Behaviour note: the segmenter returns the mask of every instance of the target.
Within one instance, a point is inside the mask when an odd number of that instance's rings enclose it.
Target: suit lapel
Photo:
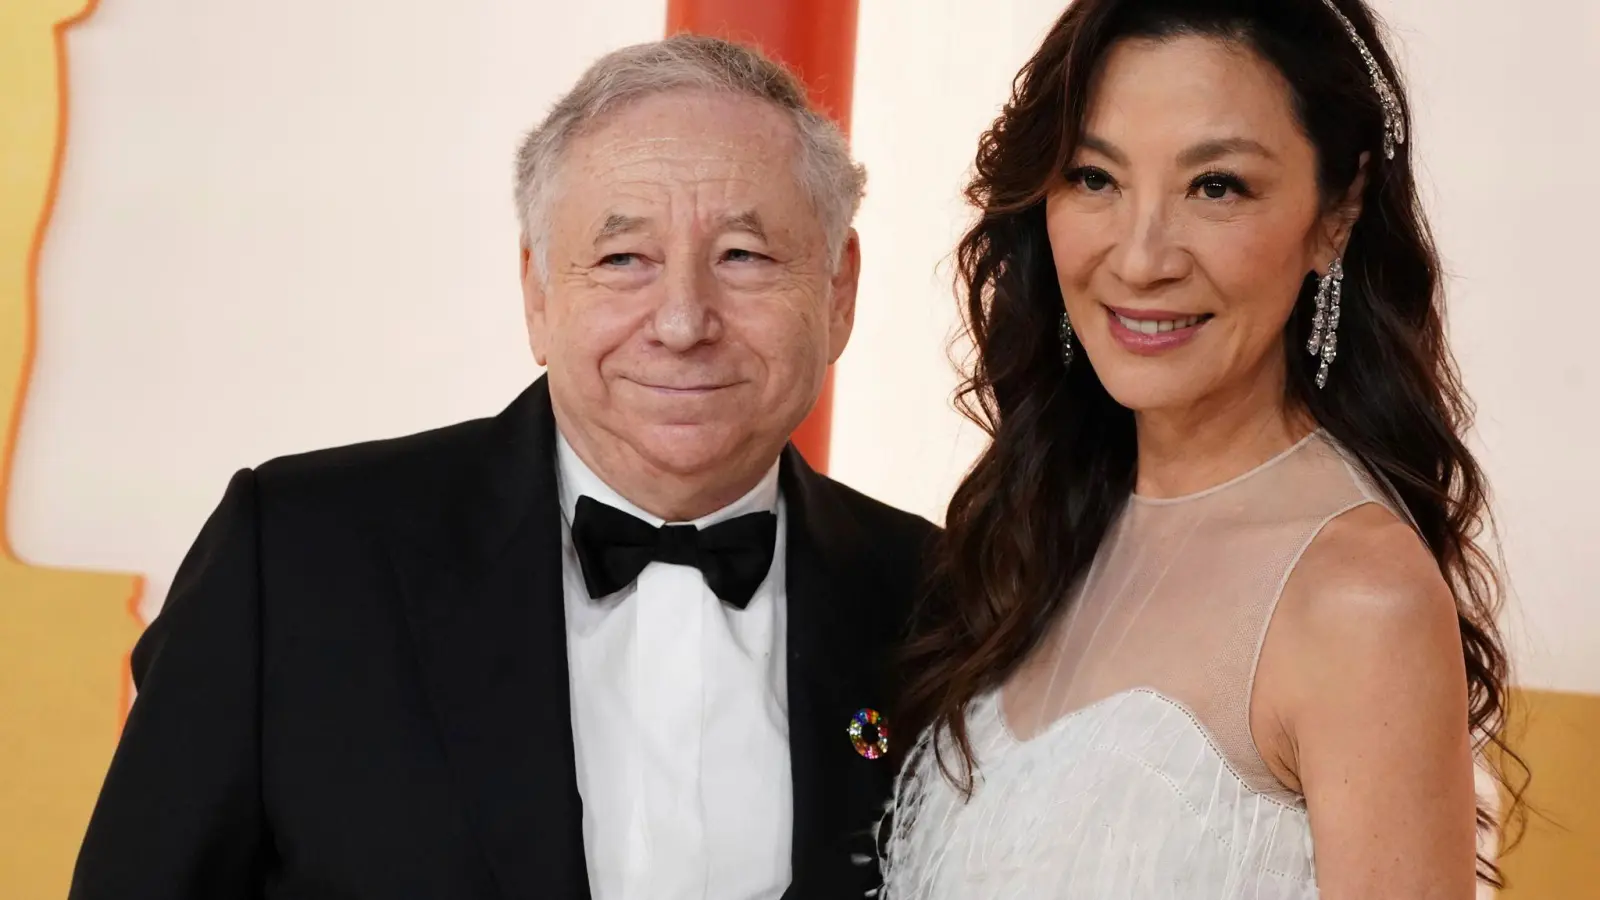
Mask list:
[[[791,763],[794,792],[793,880],[784,900],[859,898],[878,884],[873,831],[893,779],[893,758],[868,760],[857,753],[847,732],[850,719],[859,708],[886,709],[890,700],[884,670],[898,623],[878,621],[869,537],[838,501],[836,487],[810,469],[791,446],[783,461],[783,488],[789,518],[787,571],[788,669]]]
[[[587,900],[589,894],[573,746],[562,577],[560,517],[555,470],[555,428],[546,382],[541,379],[491,423],[483,459],[464,460],[458,479],[441,487],[443,512],[436,522],[418,523],[392,549],[423,680],[449,765],[503,897]],[[835,485],[813,472],[791,446],[782,460],[782,482],[788,516],[787,625],[791,765],[794,793],[793,880],[784,900],[856,898],[878,885],[873,830],[888,794],[898,757],[869,760],[857,754],[846,730],[857,709],[887,709],[891,698],[885,668],[899,624],[882,616],[871,537],[840,502]]]
[[[542,378],[489,426],[490,439],[479,459],[465,460],[458,480],[441,488],[444,516],[418,528],[420,539],[395,548],[394,561],[404,593],[422,675],[452,773],[502,895],[507,898],[585,898],[589,897],[573,748],[562,579],[560,517],[555,474],[555,427],[546,383]]]

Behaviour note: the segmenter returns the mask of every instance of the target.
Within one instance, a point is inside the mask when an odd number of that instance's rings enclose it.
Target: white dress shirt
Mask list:
[[[589,598],[572,543],[570,527],[578,498],[585,495],[658,526],[664,521],[637,508],[608,487],[561,438],[557,450],[563,529],[563,573],[577,781],[583,804],[583,835],[593,900],[776,900],[791,882],[792,793],[785,655],[785,517],[776,464],[750,493],[725,509],[690,523],[700,528],[750,512],[775,511],[778,517],[775,556],[767,577],[743,611],[724,606],[694,567],[651,562],[632,585],[599,600]]]

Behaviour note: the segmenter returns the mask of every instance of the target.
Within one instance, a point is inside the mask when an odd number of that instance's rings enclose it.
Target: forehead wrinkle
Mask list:
[[[669,210],[667,215],[692,213],[693,217],[720,230],[747,232],[766,237],[783,219],[781,202],[777,204],[778,216],[769,215],[775,205],[773,198],[760,193],[760,180],[731,174],[666,182],[647,179],[631,179],[626,182],[614,182],[613,186],[620,189],[599,215],[600,227],[606,234],[614,234],[652,223],[661,209]]]
[[[710,182],[739,182],[755,185],[769,182],[776,174],[766,162],[756,159],[731,159],[725,156],[703,155],[702,156],[646,157],[617,161],[607,165],[590,167],[589,172],[598,184],[620,186],[627,183],[647,185],[654,189],[669,188],[676,184],[689,185]]]
[[[795,165],[752,140],[718,138],[714,135],[644,135],[614,132],[593,134],[576,155],[573,176],[568,182],[569,197],[593,212],[584,231],[587,240],[599,241],[626,231],[652,235],[656,239],[669,238],[668,232],[710,234],[745,232],[768,240],[793,238],[807,223],[791,220],[812,212]],[[790,136],[783,134],[785,151],[795,146]]]
[[[764,193],[762,185],[773,181],[775,173],[763,171],[760,164],[707,155],[693,158],[650,158],[621,161],[602,167],[596,166],[583,173],[597,194],[612,194],[648,205],[657,205],[674,195],[681,195],[697,205],[708,199],[707,193],[720,193],[730,198],[734,204],[753,207]]]
[[[764,164],[775,156],[765,136],[743,135],[736,137],[705,135],[650,135],[618,134],[584,149],[582,156],[592,162],[608,156],[620,157],[612,166],[644,161],[685,162],[704,161],[726,163],[754,161]],[[793,151],[789,141],[783,141],[783,151]]]
[[[578,154],[593,163],[606,156],[615,157],[612,166],[642,158],[663,161],[770,164],[772,160],[785,157],[792,160],[799,147],[799,138],[787,121],[764,122],[766,109],[751,111],[756,118],[731,128],[716,128],[700,131],[683,131],[686,123],[666,118],[660,127],[665,133],[650,131],[652,123],[614,122],[579,139]]]

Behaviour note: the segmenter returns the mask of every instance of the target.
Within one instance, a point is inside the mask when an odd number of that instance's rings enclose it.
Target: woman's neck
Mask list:
[[[1175,498],[1202,491],[1243,474],[1294,445],[1316,426],[1309,414],[1287,407],[1282,383],[1259,379],[1256,386],[1243,391],[1211,395],[1198,403],[1182,408],[1141,411],[1135,414],[1138,455],[1135,493],[1150,498]]]

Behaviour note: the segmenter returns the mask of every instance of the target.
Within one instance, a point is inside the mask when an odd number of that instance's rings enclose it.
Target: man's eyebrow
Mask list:
[[[608,215],[596,235],[594,243],[597,245],[606,239],[642,230],[647,224],[647,220],[642,217],[613,213]]]
[[[721,230],[746,232],[764,241],[768,238],[759,216],[755,211],[751,210],[722,216],[718,221]]]

